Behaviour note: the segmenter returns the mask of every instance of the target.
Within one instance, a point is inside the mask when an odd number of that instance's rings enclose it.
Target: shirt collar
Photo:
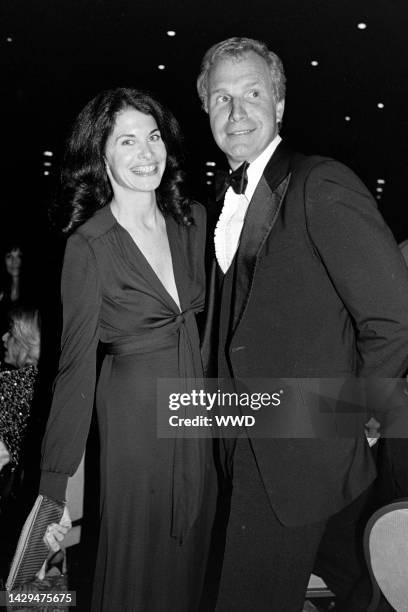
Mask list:
[[[264,150],[249,166],[247,171],[248,177],[248,184],[245,193],[246,198],[250,201],[253,195],[266,166],[282,139],[278,133],[268,146]]]

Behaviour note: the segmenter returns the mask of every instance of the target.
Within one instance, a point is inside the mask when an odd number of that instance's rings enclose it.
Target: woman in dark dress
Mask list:
[[[41,494],[63,501],[68,477],[75,472],[84,451],[93,407],[95,387],[101,450],[100,534],[92,604],[93,612],[125,611],[130,612],[191,612],[198,609],[207,557],[215,496],[215,483],[210,440],[159,439],[156,429],[156,387],[158,378],[200,378],[202,371],[195,315],[204,305],[205,209],[181,196],[180,139],[178,124],[166,108],[142,91],[122,88],[101,93],[84,108],[77,119],[69,140],[62,177],[62,211],[66,216],[65,231],[71,233],[67,243],[62,276],[63,321],[62,350],[52,406],[43,445]],[[96,351],[100,343],[105,354],[99,379],[96,383]]]

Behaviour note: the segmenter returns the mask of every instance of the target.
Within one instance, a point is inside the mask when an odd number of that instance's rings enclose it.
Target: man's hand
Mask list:
[[[2,440],[0,440],[0,471],[4,466],[10,462],[10,455],[7,449]]]
[[[65,536],[71,528],[72,524],[67,506],[65,507],[63,515],[59,524],[55,523],[48,525],[47,529],[44,536],[43,541],[52,552],[57,552],[61,548],[60,544],[63,540]]]

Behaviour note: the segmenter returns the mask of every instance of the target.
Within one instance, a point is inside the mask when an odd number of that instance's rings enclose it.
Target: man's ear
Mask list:
[[[281,123],[283,117],[285,105],[285,99],[280,100],[282,101],[277,102],[276,107],[276,119],[277,123]]]

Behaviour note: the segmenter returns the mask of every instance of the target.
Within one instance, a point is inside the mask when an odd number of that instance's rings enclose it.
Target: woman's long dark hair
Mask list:
[[[27,276],[25,272],[24,251],[21,244],[18,240],[13,241],[9,240],[7,244],[5,244],[0,256],[0,302],[11,303],[11,296],[12,278],[10,274],[8,273],[6,263],[6,256],[12,252],[17,250],[21,252],[22,262],[19,274],[19,295],[16,301],[21,301],[23,291],[26,287],[27,283]]]
[[[67,144],[62,168],[60,196],[52,214],[55,225],[64,233],[71,233],[88,219],[99,209],[105,206],[112,200],[113,194],[112,188],[106,172],[104,157],[106,142],[114,127],[117,115],[127,108],[133,108],[154,118],[157,124],[167,151],[166,167],[159,187],[156,192],[158,206],[163,213],[169,213],[179,222],[187,225],[191,224],[189,200],[182,193],[184,174],[181,169],[182,153],[182,139],[178,123],[170,111],[145,91],[128,88],[118,88],[102,92],[88,103],[77,117]]]

